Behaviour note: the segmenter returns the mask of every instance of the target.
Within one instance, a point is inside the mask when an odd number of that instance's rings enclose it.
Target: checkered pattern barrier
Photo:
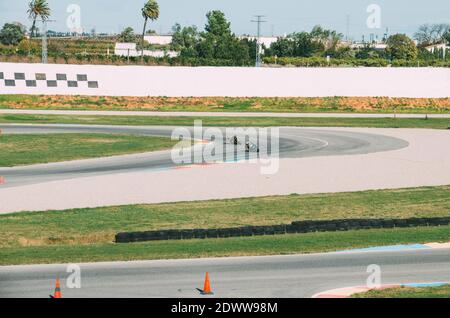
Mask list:
[[[0,72],[0,86],[14,87],[20,82],[25,82],[26,87],[37,87],[41,85],[41,81],[47,87],[67,87],[71,88],[84,87],[92,88],[94,89],[99,87],[98,81],[89,80],[87,74],[78,74],[69,76],[65,73],[50,74],[42,73],[27,74],[23,73],[15,73],[11,76],[6,76],[4,72]]]

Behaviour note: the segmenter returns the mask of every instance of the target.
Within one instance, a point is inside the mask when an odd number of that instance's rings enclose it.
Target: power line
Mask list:
[[[268,22],[261,19],[266,16],[262,15],[256,15],[254,16],[258,19],[254,20],[250,20],[252,21],[250,22],[257,23],[257,29],[256,48],[256,60],[255,65],[256,67],[260,67],[262,63],[261,56],[261,45],[260,41],[261,31],[261,24],[266,22]]]

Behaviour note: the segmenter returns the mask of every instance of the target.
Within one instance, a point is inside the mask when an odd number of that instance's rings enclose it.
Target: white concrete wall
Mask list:
[[[84,95],[141,96],[275,96],[281,97],[286,96],[313,97],[326,96],[380,96],[403,97],[450,97],[450,68],[262,68],[214,67],[166,67],[120,66],[33,64],[0,63],[0,94],[61,94]],[[14,79],[14,73],[24,73],[27,80],[35,79],[35,73],[45,73],[48,80],[55,80],[57,73],[67,74],[67,80],[75,80],[78,74],[87,75],[88,81],[98,82],[98,88],[88,88],[87,82],[82,81],[78,82],[78,87],[68,87],[67,81],[58,81],[58,87],[47,87],[46,81],[37,81],[37,87],[26,87],[24,80],[17,80],[15,87],[5,87],[5,79]]]

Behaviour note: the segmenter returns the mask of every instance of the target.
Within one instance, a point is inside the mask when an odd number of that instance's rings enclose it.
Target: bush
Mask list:
[[[446,60],[438,59],[416,59],[412,60],[398,59],[391,61],[381,58],[376,58],[359,59],[355,57],[335,58],[330,58],[329,63],[325,57],[283,57],[277,58],[269,56],[264,58],[264,63],[268,65],[293,66],[300,67],[388,67],[391,63],[393,67],[450,67],[450,59]],[[98,50],[90,50],[82,51],[78,48],[73,50],[71,49],[77,42],[73,40],[60,39],[56,40],[52,39],[51,41],[60,41],[59,45],[49,46],[49,56],[52,62],[82,64],[113,64],[117,65],[138,64],[142,64],[141,57],[130,57],[129,62],[127,57],[112,55],[106,55],[106,49]],[[144,56],[144,65],[198,66],[253,66],[254,61],[238,61],[231,59],[206,58],[181,56],[174,58],[163,57],[159,58]],[[9,46],[0,44],[0,56],[5,57],[1,60],[8,60],[18,62],[36,62],[40,60],[41,56],[41,45],[39,41],[23,39],[17,46]],[[86,40],[86,46],[93,47],[94,40]],[[66,44],[70,47],[66,51]],[[101,45],[108,42],[104,41]]]
[[[337,59],[333,58],[328,63],[326,58],[320,57],[312,57],[308,58],[300,57],[284,57],[280,58],[270,57],[264,57],[264,63],[271,65],[291,66],[304,67],[340,67],[344,66],[355,67],[386,67],[390,65],[394,67],[425,67],[429,66],[438,67],[450,67],[450,60],[442,61],[444,60],[412,60],[396,59],[391,62],[385,59],[379,58],[370,58],[366,59],[348,58]]]
[[[0,42],[5,45],[16,45],[20,43],[24,38],[25,37],[24,32],[20,25],[10,23],[6,23],[0,31]]]

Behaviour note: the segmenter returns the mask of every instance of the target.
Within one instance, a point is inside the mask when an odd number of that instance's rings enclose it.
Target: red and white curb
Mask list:
[[[346,287],[342,288],[334,289],[318,293],[313,295],[312,298],[348,298],[355,294],[360,293],[366,292],[372,290],[380,290],[392,288],[397,288],[403,286],[399,284],[393,284],[391,285],[384,285],[378,288],[371,288],[363,286]]]
[[[431,243],[423,244],[429,248],[438,249],[445,249],[450,248],[450,242],[446,243]]]
[[[315,294],[310,298],[348,298],[355,294],[367,292],[373,290],[381,290],[394,288],[407,287],[437,287],[446,285],[450,285],[450,282],[437,282],[435,283],[421,283],[399,284],[388,284],[375,288],[371,288],[364,286],[345,287],[343,288],[333,289]]]

